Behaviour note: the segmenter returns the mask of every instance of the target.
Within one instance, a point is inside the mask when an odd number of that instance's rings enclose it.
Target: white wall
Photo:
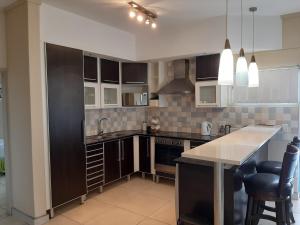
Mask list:
[[[5,29],[5,19],[4,12],[0,10],[0,70],[6,68],[6,46]]]
[[[223,49],[225,41],[225,17],[216,17],[196,24],[192,24],[187,27],[183,27],[180,29],[167,29],[163,30],[158,27],[157,31],[147,31],[143,33],[137,34],[137,60],[144,60],[162,58],[169,58],[181,56],[186,56],[197,55],[205,53],[214,53],[219,52]],[[256,32],[255,36],[256,42],[256,50],[265,50],[278,49],[282,48],[282,27],[281,18],[279,17],[260,17],[256,18]],[[240,17],[229,17],[229,36],[233,50],[239,51],[240,47]],[[244,43],[245,49],[252,50],[252,17],[246,17],[244,23]]]
[[[127,32],[94,21],[86,18],[60,9],[44,4],[41,5],[41,40],[47,42],[80,49],[91,52],[114,57],[130,60],[135,60],[136,58],[135,36]]]

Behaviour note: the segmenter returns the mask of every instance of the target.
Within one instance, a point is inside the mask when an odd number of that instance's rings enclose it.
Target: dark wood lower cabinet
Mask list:
[[[115,180],[119,179],[121,176],[120,164],[121,158],[120,151],[119,146],[120,148],[120,144],[119,140],[114,140],[116,141],[112,141],[104,143],[104,163],[105,171],[104,169],[105,175],[105,182],[106,184]]]
[[[133,137],[129,137],[131,138],[122,139],[121,142],[121,175],[122,177],[130,174],[134,172],[134,155],[133,148],[134,150],[133,141]]]
[[[52,208],[56,207],[86,194],[86,164],[84,138],[84,100],[83,71],[83,52],[79,50],[50,44],[46,44],[46,59],[48,102],[49,124],[50,160],[51,180]]]
[[[151,155],[150,142],[150,138],[151,137],[141,136],[139,138],[139,163],[140,171],[143,172],[147,173],[151,173]]]

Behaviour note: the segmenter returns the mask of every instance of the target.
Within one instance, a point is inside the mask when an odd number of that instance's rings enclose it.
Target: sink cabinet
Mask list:
[[[120,144],[119,140],[115,140],[113,141],[105,142],[104,145],[104,156],[105,180],[105,184],[109,183],[115,180],[117,180],[121,177],[121,173],[120,168],[121,170],[120,163],[121,159],[120,150]]]

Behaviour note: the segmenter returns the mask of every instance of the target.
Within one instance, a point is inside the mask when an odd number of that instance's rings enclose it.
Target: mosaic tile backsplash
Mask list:
[[[166,95],[167,107],[161,108],[133,108],[111,109],[89,110],[86,111],[86,129],[87,135],[94,135],[97,131],[97,118],[106,117],[110,119],[103,122],[103,127],[105,132],[110,132],[124,130],[140,129],[143,121],[146,121],[150,123],[153,117],[158,117],[160,121],[161,130],[167,131],[200,133],[201,129],[201,121],[207,121],[212,122],[214,128],[213,133],[217,132],[219,125],[224,124],[229,124],[236,129],[251,124],[274,124],[278,125],[287,124],[288,128],[288,132],[292,135],[298,135],[299,121],[299,111],[298,107],[259,107],[255,106],[251,107],[228,107],[223,109],[217,108],[196,108],[194,103],[195,101],[193,95],[184,96]]]
[[[216,130],[218,130],[218,126],[222,124],[229,124],[233,127],[238,128],[252,124],[277,124],[275,125],[287,124],[289,131],[289,133],[298,134],[299,119],[298,121],[299,113],[298,107],[259,107],[255,106],[251,107],[238,107],[216,108],[196,108],[194,104],[195,100],[193,95],[185,96],[174,96],[170,95],[166,98],[168,107],[156,109],[148,109],[147,114],[148,122],[150,122],[152,117],[158,117],[160,121],[161,129],[168,131],[196,132],[197,133],[201,131],[201,121],[208,121],[212,123]]]
[[[141,129],[141,124],[142,126],[143,121],[146,121],[146,108],[120,108],[116,109],[96,109],[86,110],[86,135],[97,135],[97,119],[105,117],[109,119],[102,122],[102,127],[104,130],[104,132],[111,132],[125,130],[134,130]]]

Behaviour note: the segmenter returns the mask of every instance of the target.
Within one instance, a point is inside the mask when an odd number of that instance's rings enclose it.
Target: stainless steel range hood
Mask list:
[[[189,76],[189,60],[182,59],[184,60],[177,60],[173,61],[174,73],[174,80],[167,84],[158,91],[158,94],[182,94],[180,95],[186,94],[190,94],[194,93],[194,86],[192,82],[190,81]]]

